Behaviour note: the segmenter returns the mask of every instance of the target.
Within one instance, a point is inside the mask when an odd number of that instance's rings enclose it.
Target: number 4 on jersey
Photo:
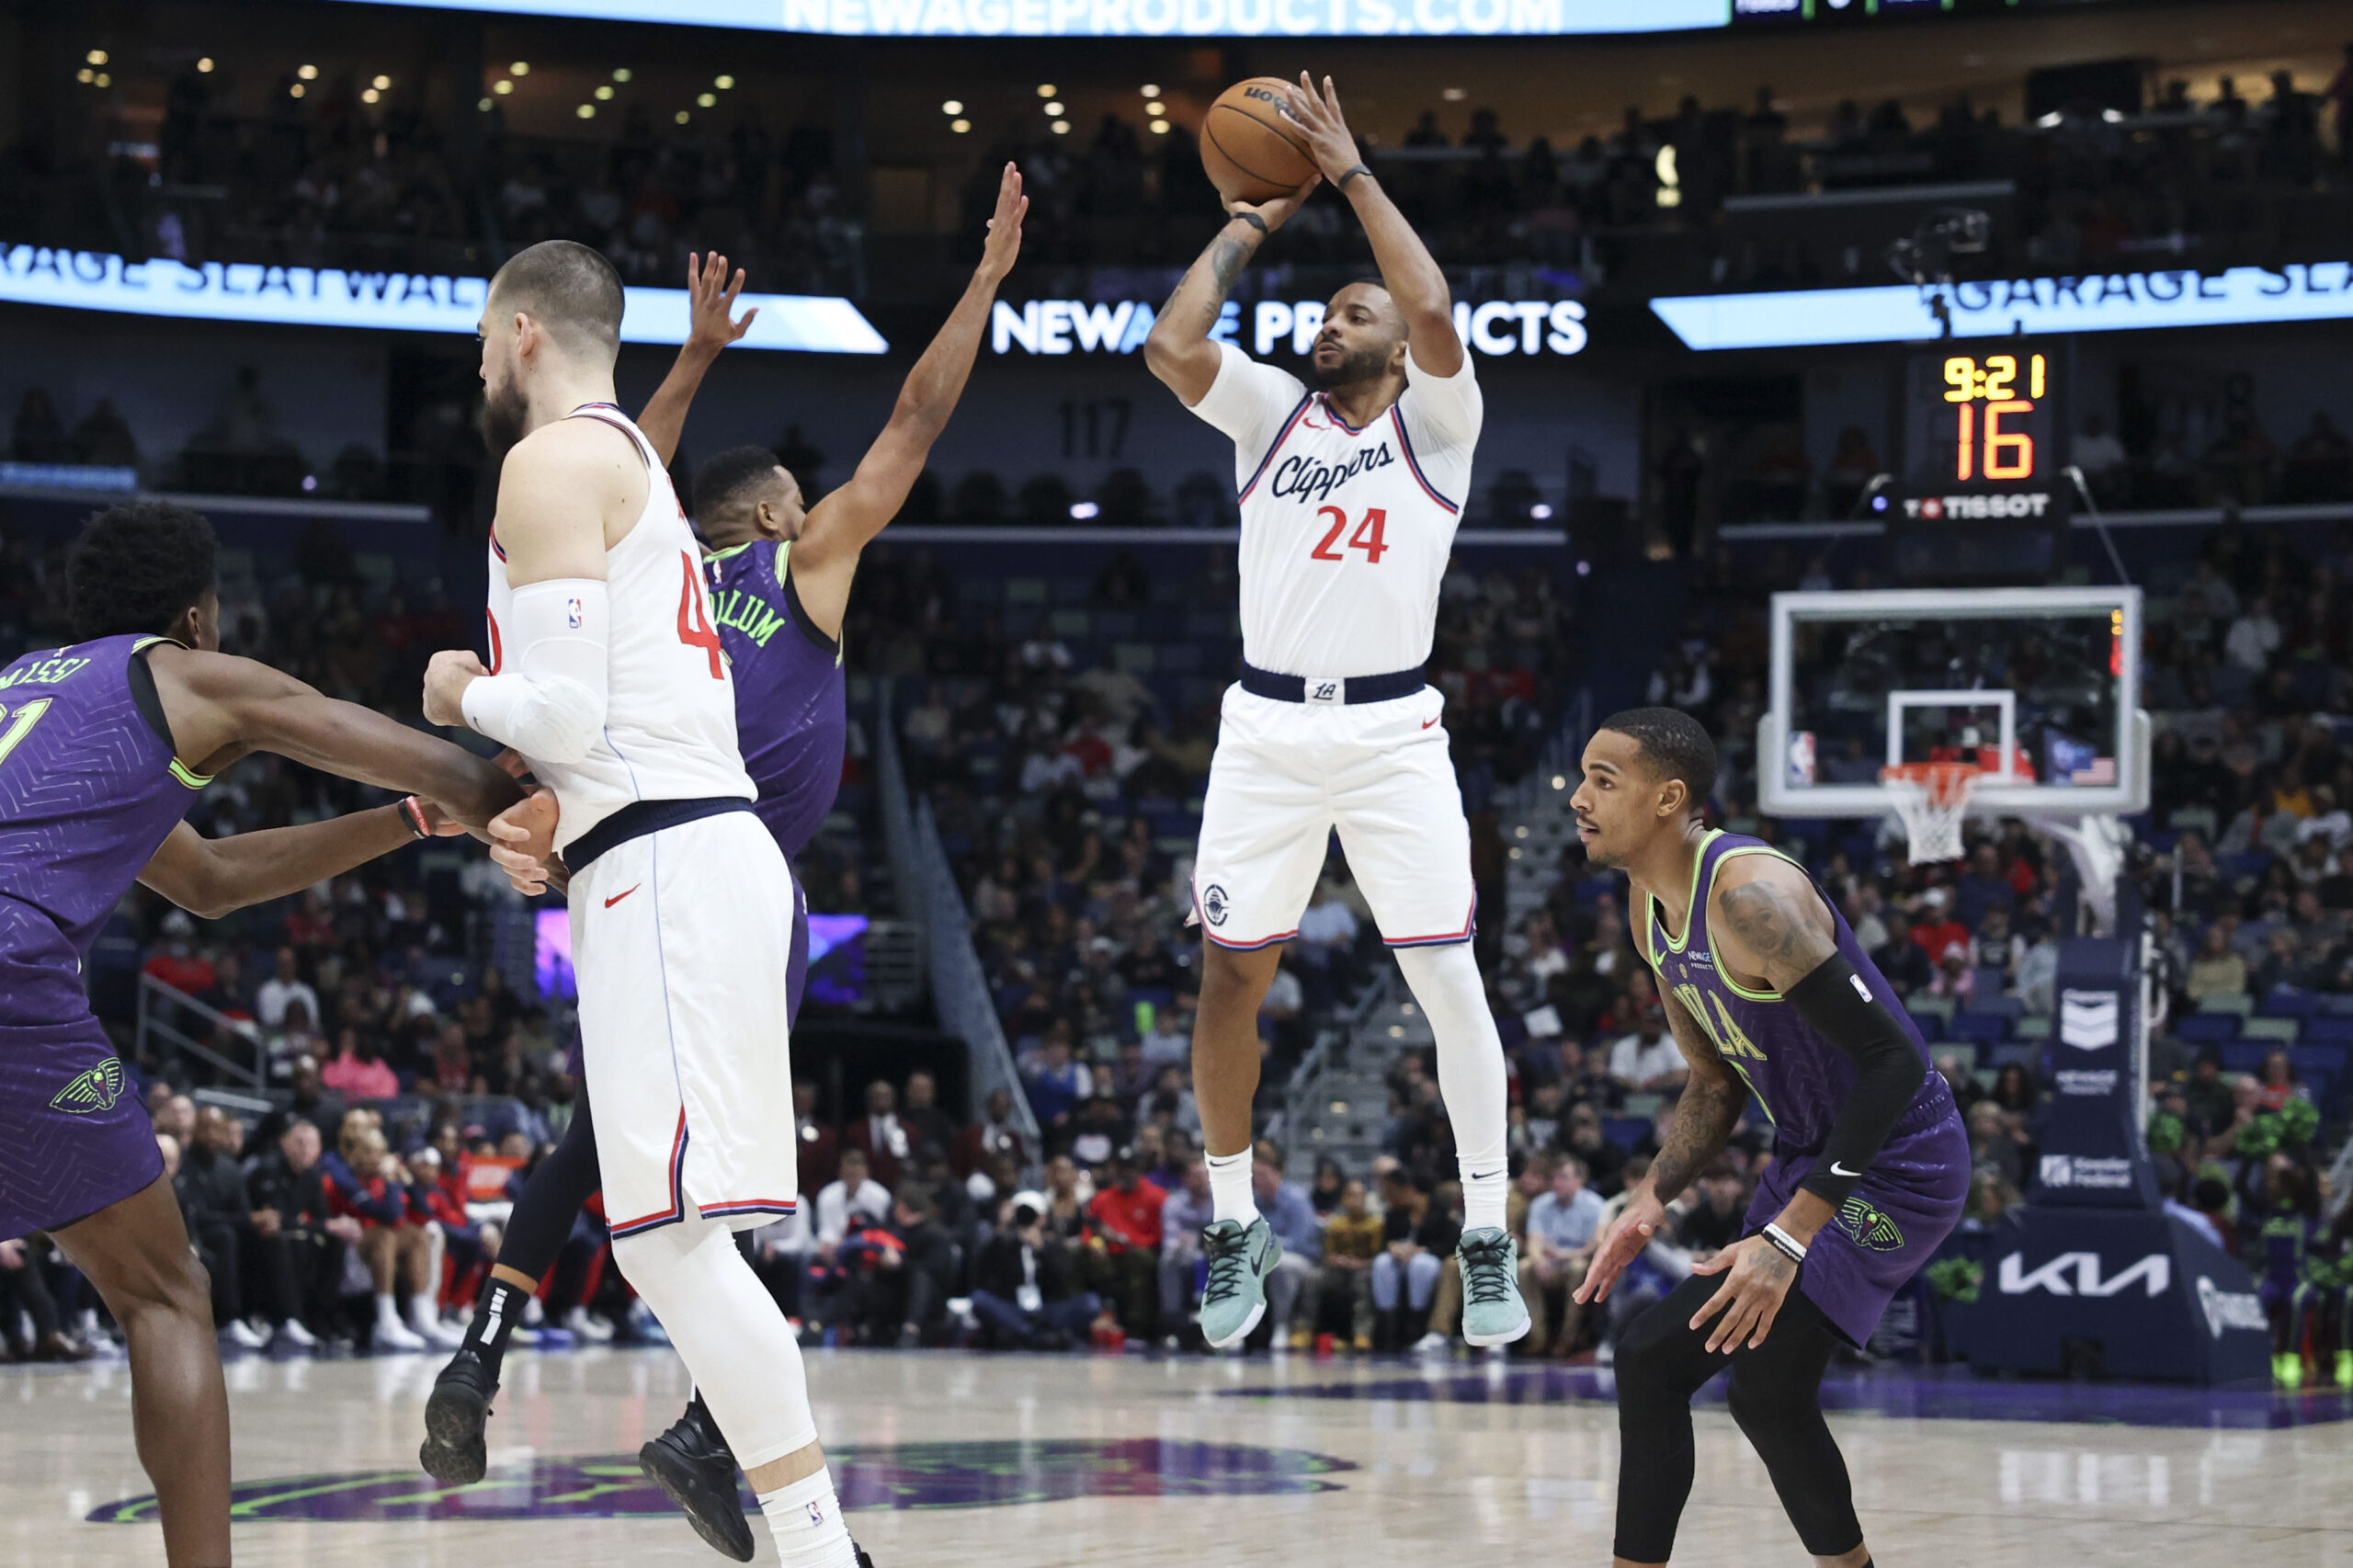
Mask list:
[[[1377,565],[1388,548],[1383,541],[1385,524],[1385,509],[1369,508],[1344,548],[1362,551],[1369,563]],[[1319,518],[1327,517],[1332,520],[1330,528],[1311,553],[1312,559],[1332,562],[1345,561],[1343,551],[1333,548],[1347,523],[1347,514],[1339,507],[1324,506],[1318,510]]]
[[[726,677],[721,641],[708,617],[702,598],[700,576],[691,558],[682,551],[681,555],[684,575],[678,616],[677,633],[681,643],[708,652],[711,678],[722,680]]]

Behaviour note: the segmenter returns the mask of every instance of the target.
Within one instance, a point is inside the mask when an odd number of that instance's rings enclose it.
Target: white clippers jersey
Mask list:
[[[1263,670],[1308,677],[1351,677],[1395,672],[1423,665],[1430,653],[1440,586],[1470,476],[1483,406],[1469,357],[1450,379],[1430,375],[1408,359],[1408,384],[1396,404],[1361,429],[1349,429],[1321,393],[1310,393],[1295,376],[1256,361],[1226,343],[1218,377],[1193,412],[1234,440],[1241,517],[1240,598],[1245,659]]]
[[[598,419],[627,434],[647,463],[648,495],[638,521],[607,556],[610,624],[607,720],[603,733],[581,762],[562,765],[527,756],[533,774],[558,793],[561,819],[555,846],[561,850],[621,807],[641,800],[755,798],[756,791],[739,757],[732,675],[708,612],[699,549],[659,459],[633,423],[613,405],[595,403],[571,415]],[[490,541],[488,608],[489,669],[496,675],[503,665],[502,625],[512,624],[512,596],[503,551],[494,530]]]

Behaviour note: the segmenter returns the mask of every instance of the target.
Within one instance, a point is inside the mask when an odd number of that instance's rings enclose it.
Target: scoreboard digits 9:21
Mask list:
[[[1914,350],[1903,361],[1904,434],[1897,505],[1891,519],[1908,542],[1898,551],[1911,575],[1923,580],[2035,581],[2062,565],[2068,517],[2067,385],[2072,359],[2066,340],[2011,340],[1965,352]]]

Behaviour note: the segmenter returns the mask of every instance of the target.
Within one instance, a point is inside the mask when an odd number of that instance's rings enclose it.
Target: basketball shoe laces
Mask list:
[[[1506,1235],[1499,1234],[1494,1238],[1462,1243],[1460,1255],[1463,1267],[1463,1282],[1467,1301],[1472,1304],[1497,1304],[1506,1301],[1512,1286],[1505,1266],[1510,1243]]]
[[[1201,1233],[1208,1261],[1208,1275],[1204,1293],[1204,1305],[1219,1303],[1240,1293],[1250,1273],[1246,1227],[1222,1233],[1211,1226]]]

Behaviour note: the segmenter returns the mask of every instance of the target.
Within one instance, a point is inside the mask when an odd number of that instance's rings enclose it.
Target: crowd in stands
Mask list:
[[[2128,112],[2087,99],[2017,125],[1958,95],[1920,124],[1900,101],[1843,100],[1820,123],[1798,125],[1768,85],[1746,109],[1685,97],[1674,114],[1654,119],[1630,106],[1617,132],[1562,145],[1505,127],[1495,109],[1477,109],[1457,141],[1427,112],[1392,145],[1367,147],[1403,207],[1449,266],[1531,265],[1565,286],[1809,286],[1885,273],[1885,236],[1868,246],[1803,226],[1722,222],[1726,198],[1990,181],[2012,183],[1983,276],[2278,259],[2235,254],[2239,235],[2331,248],[2342,221],[2308,197],[2344,185],[2353,81],[2349,64],[2317,96],[2281,71],[2248,94],[2236,80],[2169,81],[2154,102]],[[566,139],[510,136],[502,98],[451,107],[463,127],[426,113],[407,83],[379,94],[341,68],[305,82],[289,75],[238,110],[221,74],[188,63],[169,80],[153,151],[63,154],[30,137],[0,154],[0,224],[47,242],[175,257],[466,273],[529,242],[557,235],[597,245],[631,282],[671,282],[690,249],[722,249],[770,290],[863,294],[867,281],[864,222],[843,191],[832,131],[818,123],[769,124],[749,99],[674,121],[626,98]],[[1042,267],[1167,268],[1187,263],[1214,197],[1185,125],[1105,114],[1095,127],[1042,119],[975,158],[955,243],[976,246],[1002,162],[1019,160],[1032,198],[1027,252]],[[1284,237],[1287,261],[1362,265],[1363,240],[1329,201],[1309,204]]]

